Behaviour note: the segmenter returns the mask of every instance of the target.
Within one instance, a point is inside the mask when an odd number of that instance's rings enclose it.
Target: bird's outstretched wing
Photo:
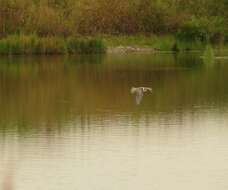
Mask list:
[[[152,88],[148,87],[142,87],[144,92],[147,92],[148,91],[152,93]]]

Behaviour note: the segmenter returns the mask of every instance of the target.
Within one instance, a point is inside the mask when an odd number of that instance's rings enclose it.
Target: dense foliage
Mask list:
[[[228,30],[228,0],[138,0],[0,0],[0,37],[4,37],[9,34],[21,33],[26,34],[35,34],[39,36],[65,36],[80,35],[113,34],[117,35],[122,34],[175,34],[178,38],[186,40],[198,40],[203,41],[207,40],[216,41],[221,41],[228,40],[227,32]]]

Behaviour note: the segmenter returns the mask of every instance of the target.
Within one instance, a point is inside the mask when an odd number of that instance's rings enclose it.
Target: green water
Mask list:
[[[4,190],[12,189],[21,190],[71,190],[75,189],[92,190],[135,190],[142,189],[146,190],[155,189],[159,190],[168,189],[180,190],[185,189],[195,189],[206,190],[215,189],[226,190],[228,186],[228,118],[228,60],[217,60],[208,66],[201,57],[202,53],[166,54],[142,54],[116,55],[61,57],[0,57],[0,188]],[[153,94],[145,94],[138,106],[134,97],[130,92],[132,86],[147,86],[153,88]]]

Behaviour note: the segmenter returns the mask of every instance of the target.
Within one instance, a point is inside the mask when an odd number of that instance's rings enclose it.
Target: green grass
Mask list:
[[[82,54],[99,53],[103,53],[107,50],[104,44],[101,39],[95,38],[78,38],[72,37],[64,39],[65,38],[57,37],[39,37],[35,35],[11,35],[0,40],[0,54],[56,54],[78,54],[76,53]]]
[[[174,46],[176,42],[174,37],[172,36],[160,36],[162,37],[157,37],[155,38],[153,48],[158,49],[156,50],[168,51],[172,51]]]
[[[107,48],[105,47],[109,47],[109,48],[121,46],[126,47],[126,46],[142,48],[151,48],[158,51],[185,51],[200,50],[204,50],[207,44],[201,42],[181,41],[176,39],[175,36],[169,35],[158,36],[154,35],[147,36],[145,35],[132,35],[128,36],[118,35],[103,35],[96,37],[69,37],[65,38],[61,37],[40,37],[36,35],[10,35],[0,40],[0,54],[39,54],[90,54],[105,53]]]

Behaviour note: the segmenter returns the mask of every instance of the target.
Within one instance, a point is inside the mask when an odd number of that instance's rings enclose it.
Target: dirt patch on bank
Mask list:
[[[136,52],[141,53],[139,52],[145,53],[149,53],[157,51],[153,48],[147,47],[141,47],[125,46],[119,46],[117,47],[112,47],[108,48],[107,53],[138,53]]]

